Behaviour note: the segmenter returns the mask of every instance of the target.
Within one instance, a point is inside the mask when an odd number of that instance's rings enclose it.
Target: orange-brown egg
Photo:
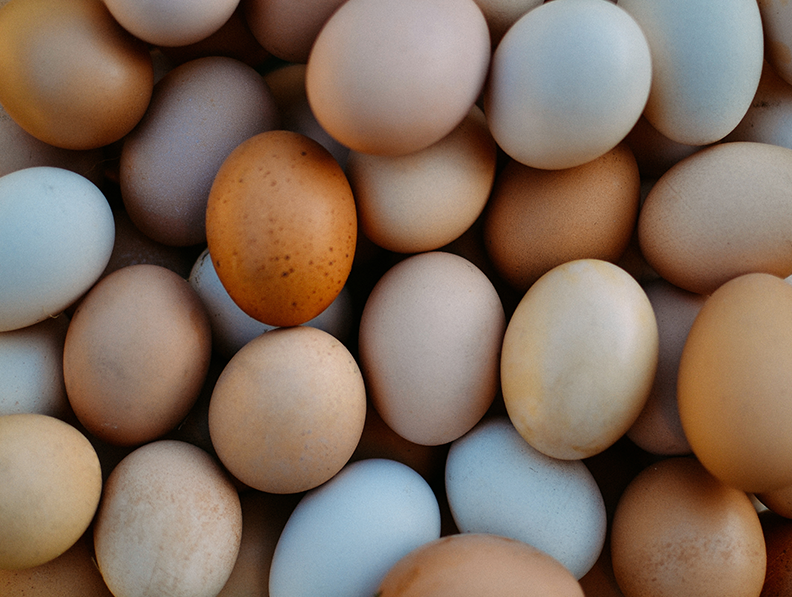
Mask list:
[[[299,133],[279,130],[259,134],[242,143],[228,157],[220,168],[210,191],[206,216],[206,231],[209,250],[219,278],[233,300],[251,317],[273,326],[290,326],[305,323],[323,311],[340,293],[351,270],[357,235],[357,218],[351,189],[342,169],[329,152],[317,142]]]
[[[77,0],[66,2],[55,0],[13,0],[0,9],[0,102],[12,118],[27,132],[45,142],[67,149],[86,149],[97,148],[117,141],[132,129],[142,117],[148,105],[153,87],[152,59],[145,45],[122,28],[113,18],[101,0]]]

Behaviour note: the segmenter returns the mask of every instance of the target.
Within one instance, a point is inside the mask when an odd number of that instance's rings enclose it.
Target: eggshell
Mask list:
[[[94,538],[97,564],[107,585],[116,597],[141,597],[154,594],[178,597],[208,597],[217,595],[231,574],[240,546],[242,526],[242,513],[238,494],[226,475],[212,458],[199,448],[183,442],[162,440],[140,447],[127,456],[112,472],[106,484],[94,527]]]
[[[356,151],[388,155],[402,155],[423,149],[445,137],[461,122],[478,97],[487,75],[491,50],[487,24],[481,11],[473,0],[439,0],[429,3],[418,0],[347,0],[332,15],[316,38],[307,62],[306,83],[307,97],[318,122],[338,141]]]
[[[547,2],[526,13],[507,31],[494,53],[484,98],[484,108],[491,131],[499,146],[512,158],[534,168],[559,169],[577,166],[597,158],[614,148],[628,133],[641,115],[647,100],[652,74],[649,46],[641,29],[628,13],[612,3],[595,0],[565,0],[561,2]]]
[[[622,269],[608,262],[592,259],[572,261],[552,269],[528,290],[510,319],[503,341],[500,370],[503,395],[508,415],[518,432],[532,447],[549,456],[560,459],[581,459],[599,453],[617,441],[635,421],[646,402],[655,374],[658,356],[658,330],[651,304],[641,286]]]
[[[125,138],[120,159],[120,187],[124,203],[131,219],[145,234],[164,244],[184,246],[202,243],[206,240],[205,224],[206,206],[211,186],[220,167],[234,148],[252,136],[277,127],[278,116],[274,101],[262,77],[251,67],[235,59],[217,56],[190,61],[170,71],[155,87],[150,105],[145,116],[133,132]]]
[[[379,156],[351,152],[345,169],[354,194],[361,227],[366,237],[385,249],[403,253],[415,253],[436,250],[458,238],[475,222],[487,203],[495,176],[496,160],[496,145],[490,134],[482,111],[475,105],[462,122],[448,135],[428,148],[403,156]]]
[[[493,48],[497,46],[508,29],[521,17],[530,10],[542,4],[544,0],[475,0],[484,15],[488,25]]]
[[[716,477],[747,492],[762,493],[792,485],[792,440],[787,430],[792,423],[788,406],[792,384],[792,286],[771,274],[755,273],[737,277],[718,288],[706,301],[691,327],[679,364],[678,393],[679,412],[683,428],[694,453],[706,468]]]
[[[0,331],[8,331],[29,326],[59,314],[73,303],[96,282],[109,260],[113,246],[114,230],[112,211],[104,195],[95,185],[79,174],[60,168],[42,166],[15,171],[0,178],[0,253],[5,257],[0,263]]]
[[[316,487],[336,474],[349,460],[362,433],[366,408],[366,390],[357,364],[348,350],[332,335],[308,326],[273,330],[252,340],[236,353],[226,366],[216,384],[209,404],[209,426],[212,442],[221,461],[235,477],[253,488],[272,493],[295,493]]]
[[[0,545],[0,569],[23,569],[41,565],[58,557],[76,543],[91,523],[99,503],[102,486],[101,470],[97,455],[87,438],[71,425],[47,415],[32,413],[0,415],[0,468],[3,472],[3,482],[0,486],[0,536],[4,537]]]
[[[522,597],[539,597],[549,595],[560,597],[583,597],[583,592],[579,584],[566,568],[547,554],[520,541],[490,534],[458,534],[441,538],[411,552],[390,569],[376,593],[379,597],[474,597],[486,594]]]
[[[659,4],[651,0],[619,0],[618,4],[636,20],[645,33],[651,52],[652,74],[651,88],[644,115],[659,132],[673,141],[691,145],[706,145],[721,139],[738,125],[750,105],[758,86],[762,67],[764,39],[760,14],[756,0],[727,0],[714,4],[707,0],[676,0]]]
[[[49,144],[68,149],[93,149],[118,141],[133,128],[142,117],[150,100],[153,84],[152,60],[145,45],[122,28],[114,19],[101,0],[79,0],[68,2],[56,0],[16,0],[5,5],[0,12],[0,102],[11,117],[31,135]]]
[[[445,485],[451,512],[460,531],[468,533],[489,533],[523,541],[552,556],[561,563],[578,579],[585,575],[597,560],[605,542],[606,514],[603,499],[595,480],[581,460],[562,461],[544,455],[530,447],[517,432],[507,417],[485,419],[464,436],[453,442],[449,450],[445,473]]]
[[[629,438],[646,451],[661,455],[678,455],[689,454],[691,449],[681,424],[677,402],[677,381],[680,358],[691,326],[707,297],[680,289],[663,280],[657,280],[643,286],[653,308],[658,327],[659,346],[658,363],[654,382],[646,403],[638,418],[627,433]]]
[[[404,464],[384,459],[371,459],[350,464],[327,483],[307,493],[297,506],[287,522],[275,549],[270,572],[269,597],[307,597],[319,594],[330,597],[374,595],[378,584],[391,566],[412,550],[440,537],[440,512],[434,493],[421,476]]]
[[[512,160],[499,173],[484,216],[484,244],[487,254],[499,276],[523,293],[542,275],[554,267],[575,259],[593,258],[616,262],[625,252],[637,220],[640,195],[640,177],[636,161],[627,145],[621,144],[602,156],[583,165],[561,170],[545,170],[533,168]]]
[[[299,325],[318,315],[339,295],[351,270],[357,235],[357,219],[353,196],[345,175],[331,154],[317,142],[301,134],[288,131],[269,131],[252,137],[235,148],[221,167],[211,187],[206,215],[207,243],[217,274],[231,297],[251,317],[273,326]]]
[[[68,416],[71,411],[66,395],[63,374],[63,351],[69,320],[65,314],[22,329],[0,333],[0,415],[23,413],[39,413],[63,419]]]
[[[767,566],[764,584],[760,597],[785,597],[792,589],[792,563],[790,559],[791,554],[789,547],[792,540],[792,521],[769,511],[765,511],[759,515],[764,534],[767,554]]]
[[[487,277],[468,260],[453,254],[438,251],[413,255],[396,264],[379,280],[367,299],[361,318],[358,345],[360,363],[372,403],[387,424],[402,437],[421,445],[439,445],[455,440],[471,429],[483,416],[492,403],[498,389],[499,351],[505,327],[505,314],[497,292]]]
[[[773,68],[784,81],[792,84],[792,7],[781,0],[761,0],[757,2],[760,12],[765,41],[765,56]]]
[[[658,180],[647,196],[639,215],[638,234],[641,251],[649,264],[663,278],[676,286],[695,293],[709,294],[729,279],[750,272],[764,272],[783,277],[792,274],[792,244],[789,240],[787,220],[792,214],[792,189],[784,179],[792,163],[792,149],[768,144],[749,142],[734,142],[720,144],[703,149],[677,164]]]
[[[186,415],[196,400],[208,370],[211,351],[211,334],[209,321],[200,299],[186,281],[173,272],[160,266],[141,264],[123,268],[106,277],[91,290],[81,303],[70,323],[65,342],[63,368],[67,395],[77,417],[90,432],[107,442],[120,445],[137,445],[158,438],[176,426]]]
[[[762,505],[776,514],[792,520],[792,484],[772,491],[759,493],[755,496]]]
[[[703,148],[699,145],[688,145],[673,141],[659,132],[645,117],[641,116],[634,126],[624,139],[624,143],[631,149],[636,159],[641,177],[645,179],[656,180],[676,163]]]
[[[678,457],[664,460],[644,470],[628,487],[621,498],[613,521],[611,542],[614,573],[625,596],[652,595],[698,596],[747,595],[758,596],[762,588],[766,566],[765,544],[758,516],[746,494],[722,483],[708,473],[694,458]]]

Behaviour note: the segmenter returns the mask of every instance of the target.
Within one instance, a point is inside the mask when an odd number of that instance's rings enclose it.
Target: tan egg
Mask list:
[[[53,0],[13,0],[0,9],[0,101],[10,116],[31,135],[49,144],[68,149],[93,149],[115,142],[128,133],[142,117],[148,105],[153,86],[152,59],[145,45],[123,29],[113,18],[101,0],[79,0],[68,2]]]
[[[450,253],[435,251],[411,256],[396,264],[380,278],[365,303],[359,329],[359,358],[371,400],[383,420],[397,433],[413,443],[432,446],[449,443],[469,431],[484,415],[492,403],[498,390],[498,371],[499,353],[505,327],[505,313],[496,290],[484,273],[464,258]]]
[[[500,369],[502,390],[508,415],[518,432],[532,447],[549,456],[561,459],[582,459],[603,451],[624,435],[639,415],[647,399],[655,374],[658,356],[658,330],[652,307],[644,291],[632,277],[616,265],[600,260],[582,259],[558,266],[546,274],[529,289],[511,317],[503,341]]]
[[[757,494],[756,497],[760,503],[773,512],[788,519],[792,519],[792,484],[772,491]]]
[[[149,108],[136,129],[125,138],[120,159],[120,187],[125,207],[136,226],[153,239],[168,245],[185,246],[203,243],[206,239],[205,225],[206,207],[210,189],[220,167],[233,149],[250,137],[277,127],[279,118],[271,95],[262,77],[252,67],[232,58],[214,56],[194,60],[172,69],[155,87]]]
[[[692,325],[679,363],[678,392],[679,413],[684,431],[695,455],[712,474],[727,483],[751,493],[769,492],[792,484],[792,436],[788,433],[792,420],[789,404],[792,385],[792,287],[783,280],[770,274],[754,273],[737,277],[718,288],[707,300]]]
[[[379,597],[478,597],[482,595],[512,595],[516,597],[583,597],[583,591],[578,581],[563,565],[547,554],[523,542],[491,534],[466,533],[443,537],[417,548],[404,557],[389,570],[375,594]]]
[[[680,289],[661,279],[644,285],[644,289],[652,305],[658,325],[659,346],[658,363],[654,382],[646,403],[638,418],[627,433],[628,437],[639,446],[648,452],[661,455],[680,455],[690,453],[691,449],[681,425],[677,403],[677,379],[680,358],[691,326],[707,297]]]
[[[287,62],[298,63],[306,63],[312,46],[321,29],[337,8],[343,4],[344,0],[314,0],[296,3],[290,0],[246,0],[242,3],[245,18],[256,39],[273,55]]]
[[[789,237],[791,211],[792,189],[786,181],[786,174],[792,165],[792,149],[756,142],[731,142],[705,148],[676,164],[659,179],[648,194],[639,215],[638,230],[640,248],[649,265],[663,278],[675,285],[692,292],[708,294],[728,280],[744,273],[764,272],[783,277],[792,274],[792,244]]]
[[[83,300],[72,318],[64,347],[64,378],[68,398],[77,417],[90,432],[106,442],[121,445],[136,445],[158,438],[176,426],[186,415],[196,400],[207,373],[211,351],[211,336],[209,320],[200,299],[188,282],[173,272],[161,266],[142,264],[122,268],[100,281]]]
[[[407,154],[425,148],[446,136],[461,122],[478,98],[487,74],[491,50],[488,29],[483,14],[473,0],[440,0],[428,3],[417,0],[347,0],[329,19],[317,37],[307,62],[306,85],[308,99],[318,122],[338,141],[356,151],[387,155]]]
[[[241,309],[255,319],[273,326],[299,325],[312,319],[328,307],[344,287],[354,259],[357,234],[357,219],[353,196],[344,172],[329,152],[317,142],[299,133],[277,130],[259,134],[240,144],[228,157],[221,167],[211,188],[206,215],[207,242],[217,274],[228,293]]]
[[[694,458],[678,457],[664,460],[647,468],[632,481],[620,499],[612,524],[611,549],[614,573],[620,587],[626,597],[650,596],[657,597],[720,597],[726,595],[758,596],[762,588],[766,566],[765,543],[759,518],[748,496],[741,491],[723,484],[711,475]]]
[[[74,545],[87,529],[95,514],[102,489],[102,475],[97,455],[87,438],[71,425],[47,415],[26,413],[0,416],[0,469],[3,473],[3,482],[0,486],[0,535],[4,539],[0,543],[0,570],[29,568],[41,565],[58,557]]]
[[[20,570],[0,570],[0,593],[5,597],[51,597],[55,594],[59,597],[113,597],[106,585],[95,563],[92,536],[90,528],[75,544],[60,556],[42,565]]]
[[[523,292],[542,275],[554,267],[575,259],[592,258],[615,262],[625,253],[637,220],[640,195],[640,176],[634,156],[626,145],[621,144],[601,157],[584,165],[562,170],[540,170],[511,160],[499,174],[484,216],[484,240],[487,253],[499,275],[515,288]]]
[[[94,525],[94,540],[97,564],[107,585],[116,597],[142,597],[146,595],[168,595],[174,597],[215,597],[231,574],[241,543],[242,515],[239,497],[230,480],[214,459],[198,447],[180,441],[160,440],[139,447],[121,461],[108,478]]]
[[[489,132],[483,112],[475,105],[459,126],[448,135],[428,148],[403,156],[378,156],[351,151],[345,170],[355,197],[361,229],[370,240],[388,250],[403,253],[415,253],[436,250],[461,236],[476,220],[483,211],[489,197],[495,175],[496,159],[496,145]]]
[[[236,353],[226,366],[216,384],[209,405],[209,429],[213,445],[223,465],[238,479],[253,488],[272,493],[296,493],[316,487],[333,477],[349,460],[361,436],[366,413],[366,390],[357,363],[345,346],[329,333],[308,326],[274,329],[252,340]]]
[[[676,142],[666,137],[654,128],[645,117],[641,116],[635,125],[624,139],[625,144],[632,150],[637,162],[642,178],[654,179],[658,178],[679,161],[691,155],[703,147],[698,145],[688,145]]]

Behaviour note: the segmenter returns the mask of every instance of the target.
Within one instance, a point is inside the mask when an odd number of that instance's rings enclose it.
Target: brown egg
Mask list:
[[[233,475],[252,488],[272,493],[296,493],[313,488],[333,477],[349,460],[360,438],[365,421],[366,397],[364,382],[357,364],[348,350],[333,336],[316,328],[299,326],[270,331],[252,340],[236,353],[226,366],[216,384],[209,405],[209,428],[212,442],[220,460]]]
[[[239,550],[242,528],[242,512],[237,491],[215,460],[197,446],[173,440],[160,440],[137,448],[114,469],[106,483],[94,526],[94,539],[97,565],[110,590],[117,596],[168,595],[174,597],[215,597],[230,576]]]
[[[583,597],[582,588],[573,575],[559,562],[543,552],[520,541],[489,534],[468,533],[447,536],[423,545],[402,558],[388,572],[380,584],[376,597],[480,597],[484,595],[526,597]]]
[[[737,277],[724,284],[707,299],[692,326],[681,356],[677,389],[679,412],[684,431],[695,455],[710,472],[723,481],[752,493],[769,492],[792,484],[792,412],[789,407],[792,384],[792,286],[772,274],[754,273]]]
[[[354,199],[347,179],[339,165],[329,152],[317,142],[301,134],[288,131],[269,131],[255,136],[239,145],[223,163],[211,188],[206,215],[206,229],[208,246],[217,274],[228,293],[241,309],[255,319],[272,326],[290,326],[305,323],[326,309],[343,289],[350,272],[355,252],[357,223]]]
[[[99,459],[87,438],[71,425],[47,415],[26,413],[0,416],[0,469],[3,479],[0,489],[0,569],[23,569],[41,565],[58,557],[74,545],[87,529],[95,514],[102,489],[102,479]]]
[[[755,496],[760,503],[768,509],[775,513],[788,519],[792,519],[792,485],[771,491],[760,493]]]
[[[612,524],[611,551],[614,574],[625,596],[721,597],[725,595],[758,596],[764,580],[766,565],[765,544],[759,519],[751,501],[745,493],[724,484],[708,473],[694,458],[678,457],[664,460],[643,470],[629,485],[620,499]]]
[[[177,425],[187,414],[197,398],[207,373],[211,351],[211,335],[209,321],[201,300],[186,280],[164,267],[146,264],[124,267],[100,281],[83,300],[73,317],[68,330],[64,350],[64,377],[67,395],[77,417],[90,432],[109,443],[124,445],[136,445],[158,438]]]
[[[117,141],[130,131],[142,117],[149,103],[153,86],[153,69],[151,57],[145,45],[119,26],[101,0],[77,0],[66,2],[55,0],[13,0],[0,9],[0,101],[11,117],[31,135],[49,144],[68,149],[93,149]]]
[[[235,59],[217,56],[196,59],[173,69],[155,86],[150,105],[143,120],[124,140],[120,161],[120,186],[124,203],[131,219],[145,234],[164,244],[182,246],[202,243],[206,240],[205,225],[206,205],[212,183],[221,165],[235,147],[254,135],[276,128],[279,119],[273,99],[262,77],[251,67]]]
[[[792,548],[792,521],[770,511],[765,511],[759,514],[765,538],[767,557],[767,568],[764,583],[760,597],[788,597],[792,592]]]
[[[637,219],[640,194],[640,180],[636,161],[628,147],[622,144],[601,157],[584,165],[562,170],[540,170],[511,161],[498,176],[485,214],[484,237],[486,250],[498,273],[515,288],[524,291],[542,275],[557,265],[576,259],[593,258],[616,262],[626,250]]]

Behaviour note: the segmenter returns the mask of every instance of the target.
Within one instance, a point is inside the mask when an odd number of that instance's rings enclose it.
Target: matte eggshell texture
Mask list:
[[[87,179],[71,171],[52,167],[34,167],[13,172],[0,178],[0,252],[4,257],[0,262],[0,302],[3,306],[0,316],[0,331],[8,331],[28,326],[60,313],[72,304],[96,282],[110,259],[115,235],[112,211],[102,192]]]

